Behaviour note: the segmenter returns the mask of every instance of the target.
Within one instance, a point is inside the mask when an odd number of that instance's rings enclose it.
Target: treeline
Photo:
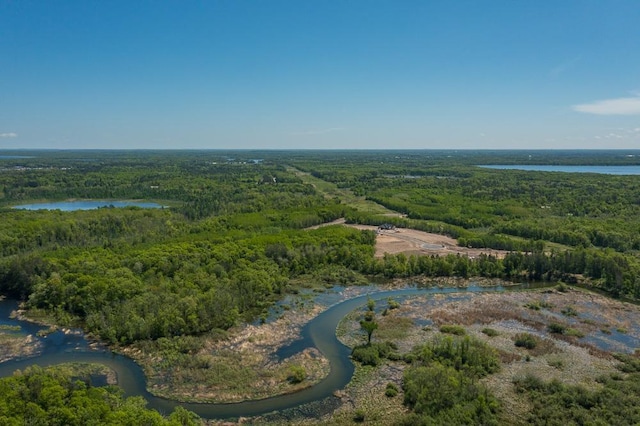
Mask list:
[[[75,426],[94,425],[114,425],[193,426],[203,424],[198,416],[178,406],[168,417],[163,417],[158,411],[146,409],[146,401],[141,397],[124,398],[122,391],[116,387],[95,387],[90,384],[89,378],[74,377],[70,370],[60,367],[43,369],[33,365],[22,372],[18,372],[12,376],[0,379],[0,424],[7,426],[36,425],[48,426],[61,425]]]
[[[309,231],[281,230],[273,234],[262,234],[242,229],[196,236],[190,241],[160,243],[136,248],[125,245],[106,248],[99,247],[83,250],[71,249],[16,257],[0,265],[0,291],[28,297],[27,307],[52,313],[62,323],[80,322],[90,331],[111,343],[129,344],[135,341],[180,335],[199,335],[217,328],[227,329],[241,318],[251,318],[265,309],[285,291],[291,278],[315,271],[327,265],[338,265],[355,269],[373,256],[374,233],[334,225]]]
[[[377,226],[385,224],[390,224],[400,228],[407,228],[444,235],[456,239],[460,246],[474,248],[490,248],[499,250],[532,252],[544,250],[545,245],[544,241],[531,239],[515,238],[508,235],[468,230],[462,227],[438,221],[422,220],[413,219],[406,217],[400,217],[373,215],[352,210],[345,212],[345,216],[347,223],[353,223]]]
[[[452,254],[445,256],[422,256],[399,254],[385,254],[382,259],[373,259],[360,271],[367,274],[383,276],[388,278],[424,276],[429,277],[460,277],[464,278],[475,277],[500,278],[512,281],[562,281],[574,283],[586,278],[590,284],[598,287],[616,296],[624,296],[632,298],[640,298],[640,266],[635,257],[618,253],[612,250],[586,249],[577,249],[569,251],[553,251],[549,252],[537,251],[529,253],[511,252],[500,258],[490,255],[482,254],[475,258]]]

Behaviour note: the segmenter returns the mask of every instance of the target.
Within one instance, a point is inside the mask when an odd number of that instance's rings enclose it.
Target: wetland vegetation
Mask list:
[[[636,379],[634,346],[640,337],[634,326],[636,306],[585,293],[566,286],[578,284],[605,292],[611,298],[640,299],[640,181],[634,176],[485,169],[481,164],[639,165],[638,152],[476,151],[238,151],[32,151],[0,157],[0,294],[22,301],[25,316],[63,327],[79,327],[114,350],[131,357],[143,366],[151,393],[182,401],[234,402],[290,393],[312,386],[328,374],[326,355],[310,349],[279,360],[272,355],[295,338],[305,324],[327,307],[310,296],[338,284],[346,287],[345,296],[358,294],[357,285],[383,279],[387,284],[463,282],[486,279],[502,282],[542,281],[567,283],[550,293],[529,292],[515,305],[509,305],[517,296],[485,295],[493,302],[479,307],[484,295],[458,302],[465,306],[447,310],[449,301],[431,298],[429,315],[419,315],[411,299],[370,303],[340,327],[354,351],[353,357],[361,362],[351,385],[339,395],[340,407],[318,416],[317,422],[440,423],[571,422],[592,414],[605,423],[624,417],[636,422],[629,413],[639,407],[630,395],[624,401],[626,412],[609,405],[611,393],[630,393]],[[142,399],[124,400],[115,388],[102,389],[70,371],[33,369],[0,381],[0,385],[26,390],[0,400],[0,419],[15,412],[13,423],[55,412],[67,419],[81,419],[70,402],[93,396],[114,402],[97,408],[105,422],[124,408],[154,424],[201,421],[182,409],[166,417],[145,409]],[[456,240],[462,254],[443,254],[434,248],[376,256],[376,231],[340,225],[318,226],[340,219],[351,225],[389,225],[442,235]],[[16,205],[69,200],[140,200],[166,206],[160,210],[129,207],[74,211],[16,210]],[[600,377],[584,374],[584,383],[550,382],[540,371],[569,369],[566,353],[579,350],[585,366],[608,365]],[[19,357],[29,353],[24,338],[2,326],[0,336]],[[580,408],[564,412],[562,420],[548,408],[572,397]],[[378,408],[364,397],[359,385],[381,390]],[[463,249],[502,250],[504,255],[465,256]],[[52,401],[30,388],[29,381],[39,381]],[[519,409],[517,419],[500,409],[506,402]],[[626,322],[606,315],[606,311],[625,313]],[[434,380],[452,385],[439,387],[443,395],[434,395]],[[277,423],[284,420],[268,416],[256,421]],[[296,416],[285,421],[313,422]]]

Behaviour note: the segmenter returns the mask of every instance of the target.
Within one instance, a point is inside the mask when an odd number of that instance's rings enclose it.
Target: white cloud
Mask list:
[[[640,96],[635,97],[621,98],[595,101],[590,103],[574,105],[572,107],[574,111],[600,115],[640,115]]]
[[[13,132],[10,132],[6,133],[0,133],[0,138],[15,138],[19,136],[15,133]]]

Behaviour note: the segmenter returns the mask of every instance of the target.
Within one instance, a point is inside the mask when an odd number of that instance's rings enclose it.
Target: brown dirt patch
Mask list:
[[[459,246],[455,239],[442,235],[404,228],[399,228],[391,230],[378,231],[376,226],[360,225],[345,225],[359,229],[363,229],[377,231],[376,247],[375,256],[379,258],[383,257],[385,253],[394,254],[403,253],[407,255],[430,255],[445,256],[451,254],[455,255],[458,254],[472,258],[480,256],[481,254],[490,255],[500,258],[504,258],[508,252],[500,250],[468,248]]]
[[[443,235],[431,233],[405,228],[397,228],[393,230],[388,230],[378,231],[378,227],[369,225],[347,224],[344,218],[308,228],[306,229],[316,229],[323,226],[338,225],[342,225],[363,230],[371,230],[377,232],[375,256],[379,258],[383,257],[385,253],[394,254],[403,253],[407,255],[430,255],[445,256],[451,254],[458,254],[467,256],[471,258],[477,257],[482,254],[489,255],[499,258],[504,258],[509,251],[489,249],[482,248],[482,249],[462,247],[458,245],[455,239]]]

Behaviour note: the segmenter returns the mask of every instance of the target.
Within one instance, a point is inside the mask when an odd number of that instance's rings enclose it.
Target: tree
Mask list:
[[[378,323],[373,320],[369,321],[361,320],[363,321],[360,321],[361,328],[367,333],[367,344],[370,345],[373,332],[378,328]]]

